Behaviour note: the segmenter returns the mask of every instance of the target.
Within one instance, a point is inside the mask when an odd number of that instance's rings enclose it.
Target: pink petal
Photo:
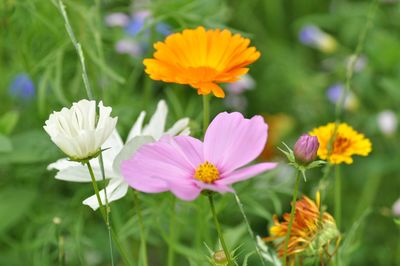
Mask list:
[[[201,189],[197,186],[195,184],[192,179],[177,179],[167,175],[166,175],[161,178],[161,179],[165,181],[168,185],[170,191],[177,197],[183,200],[187,201],[191,201],[195,199],[200,195]]]
[[[190,195],[184,194],[189,192],[184,191],[181,187],[192,183],[195,168],[202,160],[202,143],[194,138],[186,136],[172,137],[166,136],[157,142],[144,145],[136,152],[132,158],[123,162],[121,170],[122,174],[129,185],[136,189],[144,192],[155,193],[170,190],[175,193],[179,197],[183,199],[190,200]]]
[[[268,170],[275,168],[277,165],[277,163],[260,163],[258,164],[257,164],[242,168],[231,173],[225,176],[221,176],[221,179],[217,180],[214,184],[223,185],[228,185],[241,181],[243,181],[250,178],[258,175]]]
[[[204,156],[206,160],[215,164],[220,171],[221,174],[227,174],[238,168],[242,167],[257,158],[264,148],[267,138],[267,133],[268,127],[261,116],[255,116],[250,119],[245,119],[239,112],[230,113],[224,112],[217,115],[211,123],[206,132],[204,143]]]
[[[205,161],[203,155],[203,143],[199,140],[189,136],[175,136],[174,139],[176,146],[179,152],[186,160],[192,167],[193,169],[197,168],[199,164],[203,163]]]
[[[208,190],[221,193],[230,192],[232,192],[233,194],[234,190],[230,187],[223,184],[218,183],[214,182],[213,184],[210,184],[204,183],[198,180],[195,180],[195,184],[202,190]]]

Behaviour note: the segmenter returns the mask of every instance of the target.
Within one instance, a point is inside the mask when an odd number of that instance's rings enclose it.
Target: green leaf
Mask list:
[[[12,132],[16,125],[19,119],[19,112],[17,111],[10,111],[1,116],[0,121],[0,133],[2,133],[6,135],[8,135]]]
[[[15,224],[27,214],[30,209],[30,207],[33,203],[36,196],[36,192],[32,189],[20,188],[8,188],[0,191],[0,217],[4,217],[0,221],[0,234],[8,229]]]
[[[8,152],[12,151],[12,144],[9,138],[0,133],[0,152]]]

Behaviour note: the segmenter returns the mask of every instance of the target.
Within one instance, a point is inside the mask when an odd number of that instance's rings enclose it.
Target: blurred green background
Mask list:
[[[354,164],[343,166],[343,241],[341,251],[344,265],[400,265],[400,231],[393,218],[392,205],[400,196],[400,155],[398,130],[385,130],[382,112],[390,113],[392,128],[399,114],[400,89],[400,6],[397,0],[379,0],[371,10],[371,1],[227,0],[167,0],[149,1],[97,0],[64,0],[69,18],[85,55],[89,79],[96,98],[113,107],[113,114],[119,117],[118,130],[125,136],[141,110],[153,113],[158,99],[165,98],[170,106],[169,124],[181,117],[190,116],[193,135],[200,136],[201,100],[193,90],[181,86],[151,81],[144,73],[141,59],[152,54],[152,42],[164,39],[164,34],[202,25],[208,28],[228,28],[249,37],[263,56],[251,66],[250,75],[255,81],[254,88],[234,97],[233,103],[213,98],[212,115],[220,111],[238,109],[247,115],[263,114],[270,125],[270,149],[263,158],[273,161],[285,161],[275,148],[283,141],[291,146],[300,134],[335,120],[335,106],[326,94],[329,87],[345,83],[347,62],[359,43],[359,37],[370,19],[372,24],[361,44],[363,62],[356,66],[351,85],[353,104],[346,105],[343,120],[372,140],[374,150],[367,158],[356,158]],[[86,97],[78,57],[65,29],[56,0],[2,0],[0,5],[0,265],[56,265],[61,239],[67,265],[109,265],[107,233],[99,215],[80,202],[92,193],[90,184],[68,183],[54,179],[55,172],[46,171],[47,165],[63,156],[41,128],[51,112]],[[294,173],[282,165],[276,171],[236,186],[254,230],[259,236],[267,236],[272,214],[288,212]],[[214,249],[217,239],[204,198],[190,203],[178,202],[178,243],[176,247],[176,265],[207,265],[208,251],[203,242]],[[171,194],[149,195],[141,194],[145,222],[148,229],[150,265],[165,265]],[[230,245],[237,247],[242,258],[251,250],[252,244],[232,195],[218,197],[218,208]],[[137,222],[130,192],[123,200],[112,203],[112,220],[134,260],[138,259],[139,237]],[[315,25],[335,39],[337,48],[328,53],[299,41],[299,34],[305,25]],[[118,11],[132,17],[140,10],[152,13],[140,28],[110,26],[109,15]],[[322,170],[314,170],[301,191],[313,198]],[[327,209],[332,213],[332,189],[329,185],[326,198]],[[259,265],[254,254],[247,265]]]

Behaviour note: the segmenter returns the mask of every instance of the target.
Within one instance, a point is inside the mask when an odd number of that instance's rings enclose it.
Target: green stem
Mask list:
[[[290,218],[288,226],[288,229],[285,240],[284,252],[283,259],[283,265],[286,266],[287,264],[287,254],[290,237],[293,222],[295,214],[296,206],[297,195],[298,193],[300,181],[300,171],[297,171],[296,177],[296,181],[294,189],[293,194],[291,205],[291,211]]]
[[[144,266],[148,266],[147,253],[146,239],[146,235],[144,227],[142,215],[140,205],[140,201],[138,195],[139,192],[138,191],[134,191],[134,201],[137,214],[138,218],[138,220],[141,236],[141,247],[143,263]]]
[[[106,225],[107,225],[106,211],[104,205],[103,205],[100,197],[99,190],[97,184],[92,167],[89,161],[86,164],[88,168],[90,175],[93,187],[97,200],[99,204],[99,208],[103,219]],[[117,248],[124,261],[127,265],[132,265],[132,264],[128,258],[126,251],[124,249],[119,241],[119,239],[117,235],[111,226],[110,225],[110,229],[112,237]]]
[[[85,89],[89,100],[93,100],[94,98],[92,89],[90,85],[87,73],[85,61],[81,45],[77,40],[68,18],[65,8],[65,6],[62,0],[59,0],[59,4],[60,10],[65,22],[65,26],[68,34],[77,52],[78,56],[80,60],[82,71],[82,77],[84,84]]]
[[[265,263],[260,250],[259,246],[257,244],[257,240],[252,230],[246,214],[244,210],[243,205],[240,200],[239,196],[235,193],[234,194],[235,198],[238,205],[241,213],[243,217],[247,227],[248,232],[250,236],[253,240],[255,247],[257,253],[262,265],[265,266]]]
[[[230,253],[225,242],[222,232],[220,224],[218,220],[213,198],[213,194],[209,192],[208,197],[209,201],[211,210],[216,228],[220,241],[221,244],[227,260],[228,264],[227,263],[228,266],[233,265],[232,259],[230,255]]]
[[[102,153],[100,153],[99,158],[98,158],[102,176],[102,179],[104,187],[104,193],[106,206],[105,207],[106,223],[108,231],[109,243],[110,252],[111,258],[111,265],[114,266],[113,250],[112,243],[111,229],[110,220],[110,215],[111,211],[108,200],[107,191],[107,185],[105,177],[105,174],[104,165]]]
[[[339,230],[340,232],[341,224],[341,179],[340,166],[336,164],[335,169],[335,178],[334,197],[334,210],[336,223]],[[339,250],[338,250],[335,255],[335,265],[337,266],[341,265],[340,262]]]
[[[174,266],[174,260],[175,256],[174,252],[175,238],[175,229],[176,223],[175,210],[176,198],[174,197],[172,197],[172,206],[170,215],[169,234],[168,256],[168,266]]]
[[[209,124],[210,110],[210,99],[208,95],[203,95],[203,132],[205,133]]]
[[[335,187],[334,191],[335,197],[334,203],[335,203],[334,207],[335,217],[336,223],[339,230],[340,230],[341,224],[341,178],[340,167],[341,166],[337,165],[335,167]]]

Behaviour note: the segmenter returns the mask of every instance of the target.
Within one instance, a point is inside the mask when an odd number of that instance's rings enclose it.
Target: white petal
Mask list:
[[[157,108],[149,123],[143,130],[142,136],[143,135],[149,135],[158,140],[161,138],[164,132],[165,125],[168,112],[168,108],[164,100],[160,100],[157,106]]]
[[[113,201],[117,200],[121,198],[126,194],[128,190],[128,186],[122,178],[115,178],[110,181],[106,188],[107,192],[107,198],[109,203]],[[96,195],[93,195],[83,201],[83,204],[87,205],[93,209],[93,210],[97,210],[99,208],[99,204]],[[103,205],[105,205],[105,191],[104,189],[100,191],[99,192],[100,198]]]
[[[57,162],[52,163],[47,166],[47,170],[62,170],[66,169],[70,167],[79,166],[80,164],[76,162],[71,161],[66,158],[63,158],[56,161]]]
[[[139,135],[141,135],[143,124],[143,123],[146,113],[145,111],[142,111],[131,129],[128,135],[127,142],[135,137]]]
[[[166,131],[166,134],[173,136],[177,135],[186,129],[187,129],[188,126],[190,121],[189,118],[185,118],[178,120],[171,128]]]
[[[91,179],[87,166],[79,165],[60,170],[56,175],[55,178],[59,180],[61,180],[73,182],[91,182]],[[100,168],[96,167],[92,167],[95,177],[96,180],[101,180],[102,178]]]
[[[112,170],[112,165],[114,160],[118,153],[122,150],[123,146],[123,142],[119,134],[116,129],[115,129],[110,136],[102,146],[103,152],[102,151],[104,166],[106,168]]]
[[[127,142],[123,148],[114,160],[113,167],[114,172],[119,174],[121,173],[121,169],[120,169],[122,161],[130,159],[137,150],[143,145],[147,143],[154,142],[155,140],[153,137],[149,136],[138,136]]]

